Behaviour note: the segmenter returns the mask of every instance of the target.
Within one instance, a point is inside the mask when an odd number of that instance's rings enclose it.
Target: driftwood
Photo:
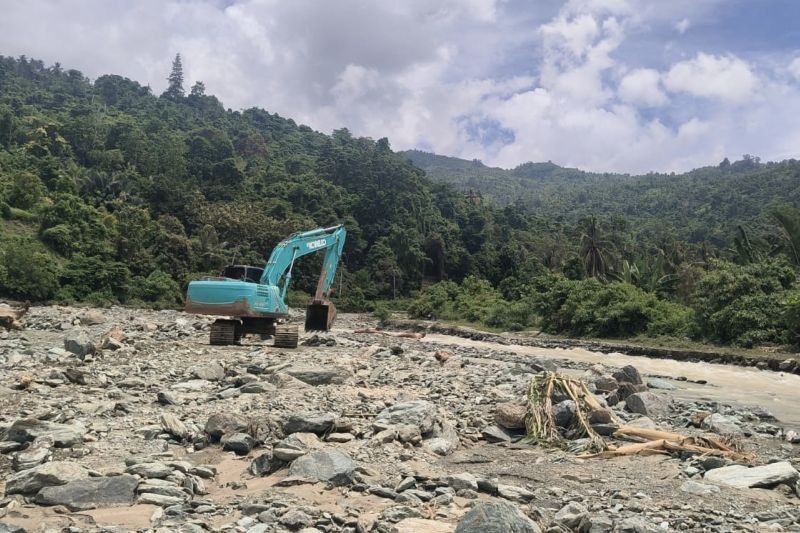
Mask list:
[[[380,330],[373,328],[364,328],[360,329],[354,330],[354,333],[363,333],[378,334],[387,336],[404,338],[419,339],[425,337],[425,333],[411,332],[412,331],[395,332]]]
[[[30,306],[30,302],[26,302],[22,307],[15,308],[7,304],[0,304],[0,326],[7,330],[12,329],[21,330],[24,326],[20,319],[27,313]]]
[[[607,458],[643,454],[668,454],[676,452],[686,452],[709,456],[721,456],[737,461],[752,461],[754,458],[753,454],[742,452],[735,447],[729,445],[714,437],[707,436],[697,437],[686,436],[678,433],[668,432],[656,429],[637,428],[628,426],[622,426],[613,435],[618,438],[637,439],[642,439],[646,441],[614,448],[610,446],[605,450],[598,453],[581,456],[585,458]]]

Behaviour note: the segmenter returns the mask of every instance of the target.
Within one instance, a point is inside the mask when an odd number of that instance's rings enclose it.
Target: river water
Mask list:
[[[757,406],[765,408],[787,427],[800,429],[800,376],[781,372],[763,371],[750,367],[659,359],[615,353],[608,354],[577,348],[566,349],[533,347],[516,345],[498,345],[493,343],[437,334],[429,334],[420,341],[435,344],[464,346],[488,351],[509,352],[546,358],[604,364],[608,366],[620,367],[629,364],[635,366],[643,375],[665,377],[677,388],[670,392],[677,398],[709,400],[752,407]],[[683,377],[693,381],[706,380],[705,385],[673,379]]]

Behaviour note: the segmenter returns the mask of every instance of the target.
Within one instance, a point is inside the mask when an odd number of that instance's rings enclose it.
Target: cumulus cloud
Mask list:
[[[800,126],[792,119],[800,110],[800,85],[760,64],[759,69],[731,53],[710,54],[698,47],[687,57],[654,56],[637,50],[638,40],[652,31],[685,31],[691,23],[708,25],[724,0],[543,0],[533,9],[523,0],[409,0],[405,2],[281,0],[139,0],[135,2],[31,0],[6,8],[0,22],[0,55],[25,55],[79,69],[91,77],[115,72],[150,85],[156,94],[163,90],[174,52],[183,54],[187,86],[199,79],[230,108],[259,106],[327,132],[342,127],[373,138],[388,136],[396,149],[422,147],[444,154],[481,159],[490,164],[514,166],[529,160],[546,160],[601,171],[683,170],[746,152],[767,158],[789,157],[800,143]],[[789,65],[789,72],[800,81],[800,57]]]
[[[719,98],[728,102],[739,103],[745,102],[753,96],[758,84],[757,78],[747,63],[735,56],[715,56],[700,52],[694,59],[680,62],[672,66],[665,78],[665,85],[672,92],[685,92],[695,96],[714,98]]]
[[[624,76],[620,82],[619,87],[619,95],[622,100],[627,103],[647,107],[653,107],[665,104],[668,100],[666,95],[661,88],[661,76],[659,72],[653,69],[635,69]]]
[[[675,24],[674,29],[680,34],[684,34],[689,28],[691,24],[689,19],[687,18],[683,18]]]

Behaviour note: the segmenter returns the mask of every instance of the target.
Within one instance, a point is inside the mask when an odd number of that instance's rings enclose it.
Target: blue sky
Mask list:
[[[25,55],[79,69],[92,78],[109,72],[124,75],[162,92],[174,53],[182,53],[188,85],[199,79],[230,108],[263,107],[325,132],[342,127],[372,138],[388,136],[394,149],[421,148],[505,167],[546,160],[596,171],[640,172],[685,170],[750,153],[771,161],[800,156],[800,4],[795,0],[406,0],[402,2],[367,0],[190,0],[84,1],[32,0],[7,4],[0,22],[0,55]]]

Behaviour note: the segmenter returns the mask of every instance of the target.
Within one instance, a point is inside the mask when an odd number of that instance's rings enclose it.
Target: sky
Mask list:
[[[104,74],[120,74],[150,86],[156,95],[164,90],[174,54],[182,54],[187,90],[198,79],[230,109],[261,107],[326,133],[345,127],[358,136],[388,137],[394,150],[416,148],[508,168],[530,161],[547,161],[588,170],[616,172],[682,171],[750,154],[772,161],[800,156],[800,0],[89,0],[0,0],[0,55],[29,57],[79,70],[92,79]]]

